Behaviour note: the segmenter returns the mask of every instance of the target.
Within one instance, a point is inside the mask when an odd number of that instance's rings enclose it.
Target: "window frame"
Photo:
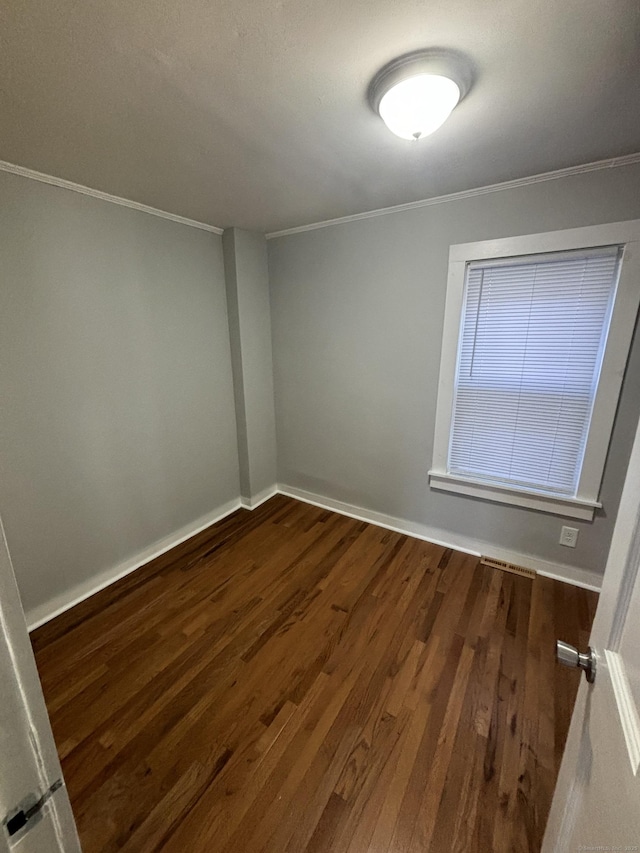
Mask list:
[[[438,390],[432,467],[429,471],[429,483],[432,488],[585,520],[592,520],[596,509],[601,508],[599,494],[624,373],[628,357],[640,301],[640,219],[622,222],[454,245],[450,246],[447,288]],[[575,496],[568,496],[537,489],[507,485],[448,472],[448,455],[453,413],[455,379],[458,356],[467,265],[475,261],[500,260],[523,256],[613,246],[623,247],[619,278],[599,380],[586,442],[582,467]]]

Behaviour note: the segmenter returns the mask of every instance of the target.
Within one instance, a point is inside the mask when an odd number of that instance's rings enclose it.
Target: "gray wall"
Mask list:
[[[241,495],[249,504],[276,485],[276,444],[267,245],[264,235],[233,228],[224,231],[223,242],[237,424]]]
[[[430,490],[427,473],[431,463],[449,248],[451,244],[640,218],[640,165],[603,170],[276,238],[269,242],[269,250],[279,482],[323,496],[537,557],[602,573],[634,433],[640,412],[640,345],[636,337],[626,376],[601,493],[604,509],[592,523],[569,521],[548,514]],[[574,551],[557,544],[562,523],[580,527],[579,545]]]
[[[238,496],[238,461],[221,240],[219,236],[10,174],[0,173],[0,252],[2,276],[0,295],[0,397],[2,404],[0,443],[0,507],[25,609],[30,610],[119,563]]]

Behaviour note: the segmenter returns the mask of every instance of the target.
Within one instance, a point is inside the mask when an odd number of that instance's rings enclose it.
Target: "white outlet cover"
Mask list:
[[[559,542],[563,546],[575,548],[577,543],[579,530],[576,528],[566,526],[562,526]]]

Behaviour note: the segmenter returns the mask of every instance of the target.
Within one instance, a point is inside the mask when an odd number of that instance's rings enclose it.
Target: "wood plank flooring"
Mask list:
[[[47,703],[85,853],[164,851],[202,853],[479,853],[539,850],[579,678],[553,661],[556,637],[585,647],[598,596],[548,579],[529,580],[480,566],[475,558],[278,496],[253,512],[240,511],[35,631],[32,637]]]

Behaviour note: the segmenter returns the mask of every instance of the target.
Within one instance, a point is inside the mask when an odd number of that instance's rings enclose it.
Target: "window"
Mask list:
[[[605,459],[640,296],[639,271],[634,257],[640,235],[640,223],[634,222],[451,247],[449,280],[431,483],[432,487],[590,520],[596,508]]]
[[[498,481],[503,483],[571,495],[576,492],[618,277],[620,250],[616,247],[599,250],[570,252],[546,256],[529,256],[504,263],[476,262],[467,267],[454,395],[448,471]]]

